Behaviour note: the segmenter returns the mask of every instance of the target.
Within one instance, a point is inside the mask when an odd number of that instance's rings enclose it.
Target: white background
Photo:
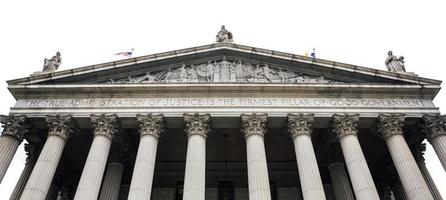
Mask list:
[[[156,53],[207,44],[214,42],[215,35],[223,23],[233,33],[235,42],[240,44],[299,54],[303,55],[314,47],[318,58],[326,59],[379,69],[385,69],[384,61],[388,50],[393,50],[395,55],[405,57],[406,69],[421,76],[445,81],[446,72],[444,63],[446,40],[445,21],[446,17],[445,2],[429,0],[419,1],[324,1],[320,0],[294,1],[209,1],[116,1],[26,1],[0,1],[0,114],[6,114],[15,101],[7,89],[6,80],[24,77],[35,71],[41,70],[44,57],[52,57],[56,51],[61,51],[63,60],[61,70],[120,59],[114,53],[135,48],[135,56]],[[24,165],[25,155],[21,146],[0,187],[0,199],[8,199]],[[429,144],[426,156],[426,163],[442,195],[446,198],[446,174]],[[434,101],[444,115],[446,109],[446,89],[439,93]]]

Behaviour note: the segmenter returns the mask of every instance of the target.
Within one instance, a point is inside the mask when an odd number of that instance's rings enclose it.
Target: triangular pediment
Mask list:
[[[272,83],[297,84],[303,83],[332,84],[342,83],[359,84],[397,84],[401,85],[426,84],[440,85],[440,81],[420,77],[410,74],[405,74],[390,72],[341,63],[286,53],[228,43],[216,43],[214,44],[151,55],[67,70],[30,76],[25,78],[8,81],[9,85],[35,84],[40,85],[69,84],[123,84],[180,83]]]

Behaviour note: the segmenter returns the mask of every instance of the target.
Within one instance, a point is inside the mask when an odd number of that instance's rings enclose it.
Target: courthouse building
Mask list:
[[[395,199],[400,200],[442,199],[424,163],[425,139],[432,145],[442,164],[446,169],[446,118],[432,102],[439,90],[441,81],[420,77],[413,73],[404,72],[403,60],[390,53],[387,62],[388,70],[381,70],[320,59],[313,56],[304,56],[235,44],[231,33],[222,27],[213,44],[149,55],[66,70],[56,70],[60,64],[60,54],[46,61],[44,71],[27,77],[8,81],[8,89],[17,100],[7,116],[1,116],[3,131],[0,141],[0,182],[19,146],[24,141],[27,158],[25,167],[10,200],[96,200],[183,200],[355,200]]]

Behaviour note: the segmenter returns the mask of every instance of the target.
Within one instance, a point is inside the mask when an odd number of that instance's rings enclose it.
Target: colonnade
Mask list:
[[[329,170],[336,199],[378,200],[379,196],[357,136],[359,119],[359,114],[334,114],[330,128],[340,143],[345,163],[335,162],[329,165]],[[113,137],[118,133],[118,117],[114,115],[91,115],[93,140],[74,198],[76,200],[117,199],[117,187],[121,180],[123,168],[119,163],[107,162]],[[46,116],[49,134],[38,158],[29,159],[11,198],[11,199],[30,200],[44,200],[48,194],[66,142],[76,131],[74,120],[70,115]],[[431,183],[427,183],[403,136],[404,114],[381,114],[377,119],[377,132],[384,140],[388,148],[393,162],[398,173],[404,195],[411,200],[434,199],[429,187]],[[314,119],[314,114],[288,114],[286,126],[294,144],[303,197],[307,200],[321,200],[326,199],[311,138]],[[162,114],[146,114],[136,116],[140,140],[129,191],[128,199],[133,200],[149,199],[151,194],[158,139],[163,133],[165,121]],[[267,114],[241,114],[242,130],[246,143],[249,199],[254,200],[270,200],[271,198],[264,140],[267,130],[266,125],[268,118]],[[205,200],[206,137],[211,133],[210,125],[212,117],[208,114],[184,114],[185,129],[188,139],[183,200]],[[1,121],[4,127],[3,133],[0,139],[0,181],[1,181],[19,145],[29,132],[26,116],[2,116]],[[441,162],[446,170],[446,116],[426,115],[423,119],[427,138],[434,148]]]

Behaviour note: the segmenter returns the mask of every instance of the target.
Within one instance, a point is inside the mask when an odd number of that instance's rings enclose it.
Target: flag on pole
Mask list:
[[[132,51],[125,51],[119,52],[114,55],[118,56],[121,55],[121,56],[130,57],[132,56],[134,49],[133,47],[131,50]]]
[[[313,59],[317,57],[316,56],[315,48],[313,48],[313,53],[312,51],[311,56]]]

